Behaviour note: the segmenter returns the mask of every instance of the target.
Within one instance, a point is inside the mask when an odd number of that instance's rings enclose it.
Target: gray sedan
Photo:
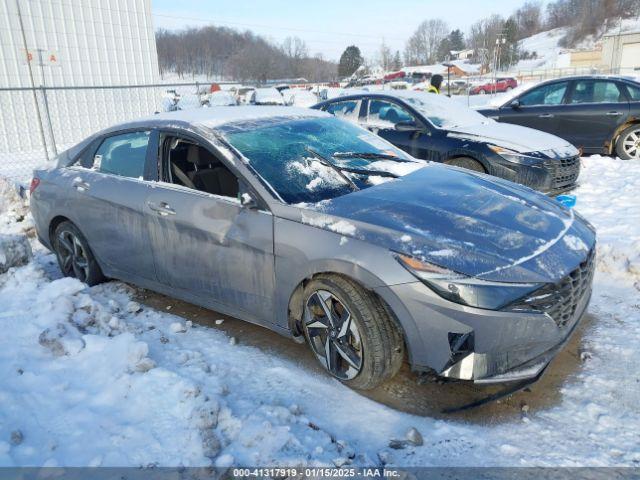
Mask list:
[[[354,388],[370,389],[395,375],[406,358],[414,369],[475,382],[500,382],[537,378],[573,331],[589,302],[594,264],[595,232],[587,222],[555,201],[522,186],[471,171],[416,160],[372,133],[323,112],[283,107],[224,107],[162,114],[111,128],[91,137],[60,155],[57,167],[34,172],[31,207],[41,242],[56,253],[62,272],[92,285],[113,277],[262,325],[307,344],[329,373]]]

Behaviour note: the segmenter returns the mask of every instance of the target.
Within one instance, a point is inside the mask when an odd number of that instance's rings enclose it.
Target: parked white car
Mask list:
[[[289,105],[306,108],[315,105],[319,100],[315,93],[311,91],[304,89],[296,88],[298,89],[287,89],[282,92],[282,96],[283,96],[286,104]]]
[[[285,105],[284,97],[282,95],[276,88],[272,87],[266,88],[256,88],[252,95],[250,103],[257,105]]]
[[[237,103],[241,105],[249,104],[255,89],[254,87],[239,87],[236,94]]]
[[[236,97],[228,91],[220,90],[219,91],[213,92],[209,95],[208,100],[209,106],[213,107],[218,106],[234,106],[238,104]]]

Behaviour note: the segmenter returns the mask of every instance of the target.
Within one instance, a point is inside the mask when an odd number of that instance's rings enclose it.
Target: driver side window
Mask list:
[[[405,109],[399,105],[388,101],[371,99],[369,102],[367,116],[367,125],[382,128],[394,128],[399,122],[416,122],[415,118]]]
[[[177,137],[167,136],[163,143],[163,181],[187,187],[196,190],[215,195],[233,198],[238,198],[239,187],[237,178],[209,149],[188,139]]]
[[[526,106],[549,105],[558,105],[562,104],[568,84],[568,82],[560,82],[538,87],[522,95],[519,99],[520,105]]]

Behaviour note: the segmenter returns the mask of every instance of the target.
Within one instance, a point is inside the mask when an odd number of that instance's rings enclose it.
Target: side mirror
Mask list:
[[[402,121],[395,124],[395,130],[401,132],[416,132],[421,130],[421,128],[417,125],[415,121]]]
[[[253,197],[250,193],[246,192],[240,195],[240,202],[242,206],[243,207],[249,209],[257,209],[258,207],[258,203],[254,197]]]
[[[519,100],[517,99],[515,99],[509,103],[509,106],[513,109],[519,109],[521,105]]]

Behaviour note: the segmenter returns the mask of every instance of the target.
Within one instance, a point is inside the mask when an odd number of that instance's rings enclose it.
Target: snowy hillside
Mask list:
[[[90,288],[73,279],[61,278],[54,257],[33,239],[33,226],[25,204],[7,184],[0,183],[0,239],[30,237],[33,259],[0,275],[0,466],[282,465],[495,465],[636,466],[640,461],[637,433],[640,429],[640,380],[638,374],[640,331],[640,197],[640,163],[600,157],[585,158],[577,209],[598,228],[598,266],[590,312],[568,353],[552,365],[544,380],[512,398],[457,417],[420,407],[445,391],[445,385],[425,384],[407,371],[403,381],[363,396],[323,374],[304,345],[297,345],[275,334],[199,309],[187,316],[174,300],[114,282]],[[402,441],[413,427],[422,434],[423,444],[410,434],[414,442]],[[421,415],[415,415],[391,408],[384,403]],[[395,403],[386,401],[395,395],[401,400]]]
[[[568,51],[569,49],[559,45],[561,41],[566,35],[569,30],[565,26],[540,33],[524,39],[519,42],[518,47],[521,52],[535,53],[537,58],[533,59],[521,60],[510,69],[513,71],[552,69],[566,67],[560,58],[563,53]],[[587,50],[594,49],[601,40],[604,35],[636,31],[640,31],[640,15],[636,18],[625,19],[619,24],[602,30],[598,35],[593,36],[589,36],[573,47],[580,50]]]

